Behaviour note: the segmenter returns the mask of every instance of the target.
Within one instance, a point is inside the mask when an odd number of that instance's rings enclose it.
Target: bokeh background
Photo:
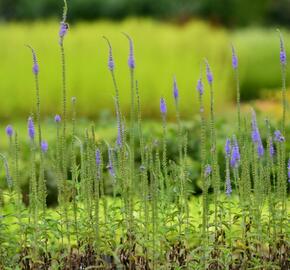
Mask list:
[[[112,43],[116,65],[116,74],[121,93],[121,103],[124,111],[129,111],[129,72],[127,67],[128,43],[121,32],[128,32],[134,40],[136,53],[137,73],[143,106],[143,116],[151,119],[159,118],[159,98],[162,94],[168,99],[169,108],[173,108],[172,92],[172,79],[176,74],[181,96],[181,108],[183,117],[190,119],[197,110],[197,97],[195,86],[200,73],[200,66],[204,70],[204,58],[208,58],[214,73],[217,110],[222,111],[235,103],[235,88],[231,66],[231,42],[235,45],[239,59],[242,102],[248,102],[259,99],[265,110],[273,109],[275,114],[275,104],[280,87],[279,46],[279,38],[275,28],[280,28],[284,35],[288,52],[290,47],[290,0],[157,0],[68,0],[69,9],[68,14],[70,30],[65,42],[67,58],[69,96],[76,96],[78,100],[78,114],[84,117],[94,119],[109,117],[114,110],[112,82],[107,67],[107,46],[101,36],[106,35]],[[0,101],[0,118],[6,120],[25,117],[34,110],[34,86],[31,71],[31,54],[24,44],[29,44],[35,48],[39,59],[42,113],[49,118],[60,111],[61,91],[60,60],[58,44],[59,21],[62,13],[63,0],[0,0]],[[173,109],[168,114],[174,115]],[[286,77],[290,78],[289,71]]]

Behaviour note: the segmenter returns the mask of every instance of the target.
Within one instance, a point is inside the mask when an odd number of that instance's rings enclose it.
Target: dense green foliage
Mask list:
[[[171,83],[174,73],[180,82],[181,101],[181,114],[190,120],[196,111],[198,106],[195,84],[200,72],[200,65],[206,56],[213,65],[217,91],[216,101],[218,111],[224,110],[224,105],[234,100],[234,82],[231,70],[231,61],[230,42],[235,43],[240,60],[240,79],[242,100],[260,97],[262,90],[272,89],[278,90],[280,85],[279,68],[279,63],[277,59],[279,44],[274,42],[275,29],[262,30],[258,29],[242,30],[232,33],[220,28],[215,28],[201,22],[193,22],[184,27],[180,27],[149,20],[128,20],[121,23],[99,22],[91,24],[81,23],[72,26],[67,39],[68,95],[78,97],[79,112],[82,116],[99,118],[111,113],[113,108],[112,97],[113,93],[106,69],[106,44],[101,37],[105,33],[111,39],[116,59],[116,76],[120,85],[120,94],[122,110],[129,112],[129,105],[128,71],[124,67],[127,61],[127,43],[120,31],[125,31],[134,37],[136,50],[136,60],[138,77],[140,81],[140,94],[144,103],[143,113],[145,117],[158,117],[158,97],[162,95],[168,98],[171,94]],[[33,44],[39,57],[41,86],[43,90],[40,97],[45,101],[42,105],[42,112],[49,117],[60,111],[59,102],[61,85],[57,35],[58,25],[53,22],[29,24],[4,24],[0,25],[1,62],[0,99],[5,101],[0,108],[0,118],[13,118],[26,116],[33,108],[34,91],[32,87],[34,79],[29,76],[30,68],[30,55],[24,44],[28,43]],[[286,31],[285,36],[286,41],[290,40],[289,36]],[[169,108],[173,108],[174,102],[169,102]],[[172,119],[172,109],[169,115]],[[18,78],[11,80],[11,76]],[[289,72],[286,77],[290,79]],[[208,103],[208,94],[206,98]]]
[[[73,21],[81,19],[89,20],[99,18],[104,18],[119,19],[130,16],[150,16],[156,18],[182,22],[186,21],[192,17],[199,17],[209,19],[216,23],[221,23],[229,26],[238,25],[245,25],[261,23],[290,24],[289,16],[290,4],[290,0],[258,0],[254,1],[248,0],[220,0],[218,1],[210,0],[118,0],[72,0],[68,2],[70,7],[69,20]],[[23,20],[52,17],[59,17],[58,11],[61,9],[62,1],[56,0],[39,0],[35,1],[27,0],[2,0],[0,3],[0,18],[7,19],[19,19]]]

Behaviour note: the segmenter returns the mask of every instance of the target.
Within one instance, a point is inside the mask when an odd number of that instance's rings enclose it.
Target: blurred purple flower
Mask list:
[[[288,181],[290,184],[290,157],[288,160],[288,167],[287,165],[288,173]]]
[[[173,84],[173,95],[176,103],[178,100],[179,95],[176,79],[176,77],[174,77]]]
[[[236,55],[234,46],[232,44],[232,65],[233,69],[237,69],[238,67],[238,60],[237,55]]]
[[[35,135],[35,130],[33,121],[32,117],[29,117],[28,120],[28,133],[29,137],[33,140]]]
[[[165,99],[162,97],[161,96],[160,103],[160,111],[164,116],[166,114],[167,110]]]
[[[30,45],[27,45],[27,46],[31,51],[32,52],[33,64],[32,70],[35,75],[38,75],[39,71],[39,67],[35,51]]]
[[[239,166],[240,159],[240,155],[238,143],[235,137],[233,140],[233,142],[231,156],[231,161],[230,159],[231,167],[234,168],[235,168]]]
[[[203,84],[201,78],[200,78],[197,83],[197,87],[196,88],[200,95],[203,95],[204,91]]]
[[[6,132],[7,136],[12,137],[13,133],[13,127],[10,125],[9,124],[6,128]]]
[[[229,175],[226,177],[226,195],[229,196],[231,195],[232,191],[231,181]]]
[[[213,77],[209,64],[207,60],[205,60],[206,66],[206,73],[207,79],[209,84],[211,85],[213,81]]]
[[[42,141],[41,144],[41,149],[43,153],[46,153],[48,150],[48,143],[46,141]]]
[[[252,110],[252,140],[255,145],[256,143],[257,148],[257,152],[259,157],[261,158],[264,154],[264,149],[260,135],[259,130],[257,125],[256,114],[254,110]]]
[[[112,48],[109,40],[104,36],[102,37],[107,41],[109,48],[109,54],[108,63],[108,67],[110,71],[113,71],[115,66],[112,53]]]
[[[55,118],[54,119],[56,123],[58,123],[62,120],[61,119],[60,115],[55,115]]]
[[[274,140],[277,142],[285,142],[285,138],[280,131],[281,130],[276,130],[274,133]]]
[[[280,61],[281,65],[286,65],[286,61],[287,61],[286,57],[286,53],[284,43],[283,37],[280,31],[278,30],[280,37]]]
[[[231,151],[231,143],[230,139],[227,138],[226,141],[225,147],[225,151],[226,157],[230,157]]]
[[[207,177],[211,174],[212,170],[211,166],[208,164],[205,166],[205,172],[204,170],[205,177]]]
[[[67,33],[69,28],[69,27],[67,23],[65,22],[61,22],[60,25],[59,36],[62,40]]]
[[[96,164],[98,167],[101,163],[101,154],[99,149],[97,149],[96,152],[96,157],[95,155],[96,160]]]
[[[128,38],[129,42],[129,46],[130,46],[129,52],[128,65],[130,69],[134,69],[135,67],[134,51],[133,41],[131,37],[128,34],[124,33],[123,34]]]
[[[270,156],[272,159],[275,154],[275,150],[273,145],[273,141],[272,138],[270,138],[269,143],[269,150]]]

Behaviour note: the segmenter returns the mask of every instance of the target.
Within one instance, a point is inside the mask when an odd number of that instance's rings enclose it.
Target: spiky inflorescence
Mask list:
[[[259,157],[261,158],[264,154],[264,149],[260,135],[258,127],[256,118],[256,114],[254,110],[252,110],[252,139],[253,143],[257,146],[257,152]]]
[[[211,165],[207,164],[205,167],[204,171],[205,177],[207,177],[212,173],[212,169]]]
[[[134,69],[136,65],[135,63],[134,52],[133,40],[132,39],[127,33],[122,33],[128,38],[129,42],[129,50],[128,65],[130,69]]]
[[[59,115],[55,115],[54,120],[57,124],[58,123],[61,122],[61,116]]]
[[[235,137],[233,140],[233,142],[231,154],[231,158],[230,163],[232,168],[235,168],[239,166],[240,159],[240,155],[238,143]]]
[[[173,82],[173,94],[176,104],[178,101],[179,95],[176,79],[175,75],[174,77]]]
[[[290,157],[288,160],[288,167],[287,165],[288,173],[288,181],[290,184]]]
[[[226,157],[228,157],[229,159],[231,152],[231,142],[229,138],[226,139],[225,149],[225,153]]]
[[[29,117],[28,120],[28,133],[29,137],[33,140],[35,136],[35,130],[34,123],[32,117]]]
[[[41,143],[41,149],[43,153],[46,153],[48,150],[48,145],[47,141],[44,141],[44,139]]]
[[[96,165],[99,166],[101,163],[101,153],[99,148],[98,150],[97,148],[95,157],[96,161]]]
[[[202,96],[204,92],[203,83],[202,84],[202,79],[200,78],[197,83],[197,87],[196,88],[200,96]]]
[[[277,142],[285,142],[285,138],[280,131],[281,130],[276,130],[274,133],[274,140]]]
[[[269,153],[271,158],[273,158],[275,154],[275,151],[273,143],[273,139],[271,137],[269,140]]]
[[[165,115],[167,113],[167,109],[165,99],[162,97],[161,96],[160,103],[160,111],[162,115]]]
[[[231,181],[229,175],[227,175],[226,180],[226,195],[229,196],[231,195],[232,191]]]
[[[287,61],[286,57],[286,53],[284,43],[283,37],[280,31],[278,29],[277,31],[279,32],[280,40],[280,61],[281,65],[284,65],[285,66],[287,62],[285,61]]]
[[[112,52],[112,48],[110,42],[107,37],[103,36],[103,38],[107,41],[109,48],[108,64],[108,67],[110,71],[113,71],[115,66]]]
[[[32,52],[33,64],[32,71],[34,75],[38,75],[39,71],[39,66],[36,55],[35,51],[30,45],[26,45],[31,51]]]
[[[234,46],[232,44],[232,66],[234,70],[235,68],[235,71],[238,67],[238,60],[235,50]]]
[[[9,124],[6,128],[6,132],[7,136],[12,137],[13,133],[13,127],[10,125]]]
[[[206,66],[206,73],[207,79],[209,84],[211,85],[213,81],[213,76],[211,71],[210,66],[207,60],[205,60]]]

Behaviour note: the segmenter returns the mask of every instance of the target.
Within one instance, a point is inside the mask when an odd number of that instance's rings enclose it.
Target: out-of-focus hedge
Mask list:
[[[147,16],[184,22],[193,17],[200,17],[209,19],[215,22],[230,26],[239,25],[246,25],[260,23],[283,24],[290,24],[290,0],[226,0],[128,0],[68,0],[70,21],[79,20],[88,20],[102,18],[120,19],[129,16]],[[0,0],[0,16],[1,20],[18,19],[22,20],[53,17],[60,16],[63,3],[62,0]]]

